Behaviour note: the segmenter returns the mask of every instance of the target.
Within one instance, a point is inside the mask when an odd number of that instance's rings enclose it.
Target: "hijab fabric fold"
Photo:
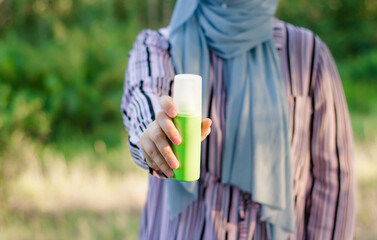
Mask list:
[[[244,191],[251,193],[251,199],[261,205],[261,219],[266,222],[267,229],[271,239],[285,239],[295,228],[293,204],[291,168],[287,113],[280,67],[277,54],[273,40],[273,18],[277,4],[275,0],[178,0],[175,7],[170,25],[170,33],[169,37],[173,62],[177,73],[187,73],[198,74],[203,77],[203,115],[208,116],[209,88],[210,49],[224,60],[223,78],[225,82],[227,100],[225,126],[225,134],[222,164],[221,183],[238,187]],[[192,182],[180,182],[167,178],[168,190],[168,199],[170,215],[173,219],[198,198],[198,181]]]

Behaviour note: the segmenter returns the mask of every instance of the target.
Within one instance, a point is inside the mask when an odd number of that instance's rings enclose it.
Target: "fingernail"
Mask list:
[[[177,169],[178,169],[180,164],[179,165],[179,161],[175,159],[176,160],[173,160],[174,165],[173,163],[174,167],[172,168]]]
[[[169,155],[168,160],[169,162],[169,166],[173,169],[177,169],[179,166],[179,162],[175,155],[173,154],[171,155]]]
[[[174,108],[170,108],[168,111],[169,115],[171,116],[175,116],[176,114],[176,112]]]
[[[173,138],[173,141],[175,145],[179,145],[182,141],[182,138],[179,136],[177,136]]]
[[[173,178],[174,176],[174,175],[173,171],[169,169],[168,171],[167,169],[167,173],[168,177]]]

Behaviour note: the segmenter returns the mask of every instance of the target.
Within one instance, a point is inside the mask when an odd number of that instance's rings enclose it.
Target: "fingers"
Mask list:
[[[156,170],[160,169],[165,175],[171,178],[175,175],[174,174],[171,168],[170,168],[165,160],[152,140],[148,138],[144,138],[146,139],[143,139],[142,149],[146,158],[148,165],[152,168]]]
[[[172,169],[177,169],[179,166],[179,162],[174,153],[171,147],[169,140],[176,145],[181,145],[182,139],[171,118],[177,117],[177,112],[174,106],[173,99],[168,96],[162,96],[160,99],[160,104],[163,111],[157,114],[156,120],[149,125],[147,129],[142,135],[140,139],[140,144],[146,159],[148,165],[155,170],[160,170],[167,176],[171,178],[175,176]],[[201,126],[201,139],[202,141],[210,134],[212,121],[207,118],[202,121]]]
[[[148,155],[144,153],[144,155],[146,159],[147,165],[154,170],[158,171],[159,170],[161,171],[157,165]]]
[[[158,124],[151,124],[149,131],[149,134],[151,139],[154,143],[158,149],[160,153],[164,158],[168,164],[171,168],[175,169],[179,167],[179,163],[173,152],[164,132]]]
[[[161,128],[169,139],[170,139],[171,143],[172,141],[175,145],[179,145],[180,144],[182,140],[180,135],[174,124],[172,120],[166,113],[162,111],[163,112],[158,113],[157,116],[157,121]]]
[[[211,130],[212,120],[208,118],[207,118],[203,120],[201,126],[201,141],[202,141],[210,134]]]
[[[160,97],[160,105],[165,113],[171,118],[172,118],[176,117],[177,113],[177,112],[174,105],[173,100],[174,99],[169,96],[165,95]]]

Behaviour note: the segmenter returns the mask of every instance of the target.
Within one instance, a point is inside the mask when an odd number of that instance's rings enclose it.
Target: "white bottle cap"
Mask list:
[[[173,96],[175,106],[179,115],[184,116],[201,116],[202,110],[202,77],[198,75],[190,74],[177,74],[174,79],[174,98]]]

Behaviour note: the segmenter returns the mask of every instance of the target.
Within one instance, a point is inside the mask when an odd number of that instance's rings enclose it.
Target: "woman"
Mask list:
[[[129,135],[129,145],[132,157],[139,166],[149,171],[149,189],[146,203],[141,219],[139,239],[351,239],[354,233],[354,180],[352,135],[347,107],[338,73],[332,57],[325,44],[310,31],[287,24],[273,17],[276,7],[276,0],[181,0],[176,3],[170,27],[156,31],[146,30],[140,33],[130,54],[121,109],[125,125]],[[177,113],[171,98],[173,79],[176,73],[193,73],[203,75],[203,114],[209,118],[202,121],[202,154],[201,176],[199,181],[186,185],[170,179],[173,175],[172,169],[177,168],[179,164],[168,143],[180,144],[181,139],[172,122]]]

